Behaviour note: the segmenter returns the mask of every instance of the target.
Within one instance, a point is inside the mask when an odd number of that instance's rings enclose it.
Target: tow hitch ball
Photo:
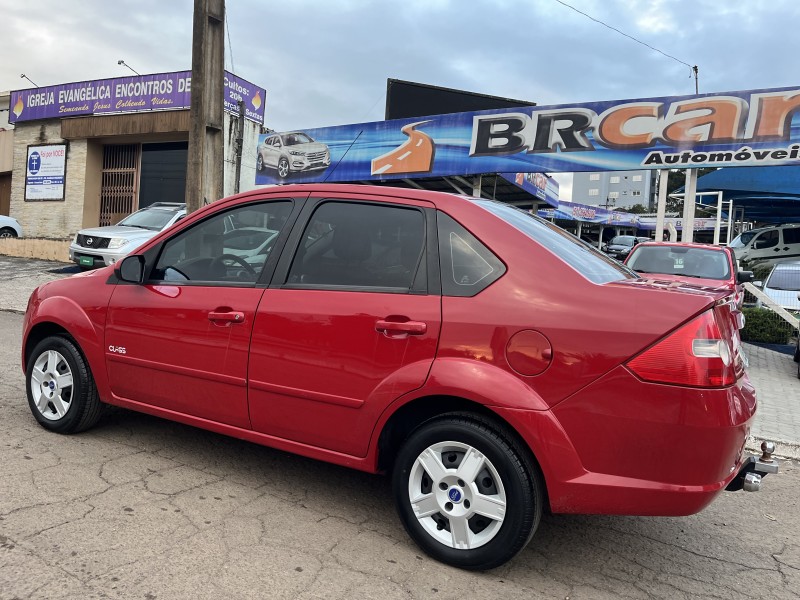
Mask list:
[[[770,441],[764,441],[761,445],[762,455],[758,457],[750,455],[743,463],[737,476],[730,482],[726,488],[727,491],[735,491],[742,490],[750,492],[760,491],[761,485],[762,477],[771,474],[777,473],[779,469],[778,461],[772,457],[775,449],[774,443]]]

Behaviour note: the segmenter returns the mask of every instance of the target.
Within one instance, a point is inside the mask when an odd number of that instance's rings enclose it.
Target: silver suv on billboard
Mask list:
[[[274,168],[281,179],[288,177],[290,173],[310,170],[325,169],[330,165],[330,152],[326,144],[318,142],[303,132],[296,131],[292,132],[269,134],[257,148],[257,170],[260,174],[265,168]]]

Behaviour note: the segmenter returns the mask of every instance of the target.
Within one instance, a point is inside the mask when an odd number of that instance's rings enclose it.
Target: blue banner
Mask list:
[[[622,170],[800,164],[800,88],[780,88],[701,95],[598,102],[569,105],[524,107],[375,122],[261,135],[256,158],[256,185],[292,182],[361,181],[490,173],[605,171]]]

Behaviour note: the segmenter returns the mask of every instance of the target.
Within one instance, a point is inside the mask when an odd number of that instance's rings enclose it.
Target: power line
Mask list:
[[[228,42],[228,51],[230,59],[231,67],[231,72],[235,74],[235,68],[233,56],[229,25],[228,22],[228,17],[227,10],[225,10],[225,29],[227,34]]]
[[[564,6],[571,9],[576,12],[603,26],[624,36],[646,47],[663,55],[664,56],[690,68],[691,71],[695,78],[696,90],[697,92],[697,77],[698,67],[695,65],[691,65],[639,39],[624,32],[619,29],[604,22],[592,16],[561,0],[554,0]]]

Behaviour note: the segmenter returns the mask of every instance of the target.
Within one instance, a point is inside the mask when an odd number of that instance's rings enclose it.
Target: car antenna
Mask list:
[[[362,135],[363,131],[362,129],[348,147],[344,154],[342,156],[337,162],[333,169],[329,172],[323,180],[323,183],[327,181],[327,180],[333,173],[340,164],[350,150],[361,135]]]

